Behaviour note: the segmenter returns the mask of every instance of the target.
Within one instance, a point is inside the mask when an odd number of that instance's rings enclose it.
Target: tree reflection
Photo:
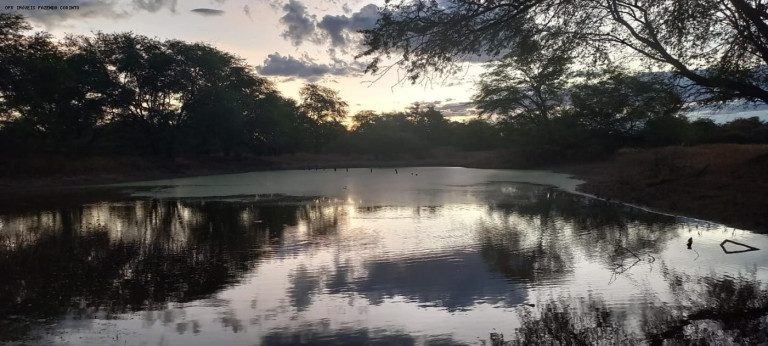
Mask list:
[[[643,313],[646,317],[645,332],[649,340],[658,341],[671,338],[696,340],[701,343],[713,343],[758,344],[768,341],[768,286],[754,277],[706,276],[702,277],[676,272],[662,265],[662,273],[674,294],[674,304],[649,304]]]
[[[258,277],[286,279],[285,289],[258,299],[273,299],[297,320],[313,314],[317,303],[325,304],[322,294],[364,298],[368,305],[384,305],[390,299],[437,311],[469,311],[485,303],[511,308],[529,303],[549,288],[559,289],[564,285],[556,281],[581,275],[574,266],[581,262],[622,275],[628,268],[652,263],[654,274],[669,285],[670,299],[641,288],[639,298],[632,300],[605,300],[599,294],[574,298],[558,296],[520,311],[522,324],[510,338],[517,343],[584,344],[626,344],[664,341],[670,339],[744,343],[765,342],[766,288],[753,277],[693,276],[667,268],[664,257],[653,258],[682,231],[674,218],[620,207],[606,202],[567,194],[542,186],[502,184],[492,185],[481,193],[489,208],[417,207],[414,219],[422,217],[436,223],[421,226],[428,236],[441,235],[445,213],[468,209],[468,214],[457,213],[456,226],[444,233],[446,242],[437,247],[415,243],[401,244],[388,237],[375,244],[386,247],[381,253],[350,250],[348,245],[371,244],[346,213],[392,215],[391,209],[355,207],[319,200],[252,202],[185,200],[148,200],[123,203],[99,203],[33,213],[0,216],[0,333],[6,339],[22,338],[28,321],[72,316],[86,319],[143,310],[146,324],[161,323],[179,333],[198,333],[206,321],[176,316],[186,311],[181,303],[193,301],[215,304],[220,311],[214,320],[233,332],[247,331],[247,325],[236,316],[243,313],[231,302],[210,299],[218,292],[242,281],[265,258],[276,255],[283,271]],[[454,342],[449,338],[413,338],[403,333],[358,327],[332,329],[309,323],[306,329],[286,328],[278,320],[278,328],[265,330],[264,343],[387,343]],[[377,226],[400,227],[402,222],[379,222]],[[431,238],[413,237],[413,242]],[[470,233],[476,238],[461,238]]]
[[[768,292],[762,282],[754,279],[721,277],[691,280],[673,281],[676,286],[683,281],[688,293],[677,291],[677,304],[658,304],[650,294],[639,306],[640,312],[631,315],[627,309],[606,304],[599,296],[554,299],[539,304],[534,308],[523,308],[519,310],[522,325],[516,329],[512,338],[502,344],[594,345],[637,344],[730,344],[749,345],[765,343],[768,339]],[[639,321],[633,321],[638,315]],[[688,304],[680,304],[682,300]]]
[[[590,296],[583,299],[562,299],[549,301],[539,307],[536,314],[529,308],[522,309],[520,313],[521,326],[515,330],[513,340],[505,344],[588,345],[620,345],[637,344],[637,337],[625,330],[626,315],[608,308],[601,299]]]
[[[481,254],[491,269],[512,278],[524,278],[534,280],[544,280],[560,278],[571,272],[573,259],[577,251],[591,260],[604,263],[609,268],[626,268],[638,260],[650,263],[654,261],[651,254],[658,253],[668,240],[677,237],[675,218],[617,205],[612,203],[567,193],[545,186],[518,184],[500,184],[485,195],[489,208],[489,216],[480,223],[478,232],[482,245]]]
[[[270,245],[280,243],[284,227],[303,221],[325,225],[326,221],[307,221],[318,215],[317,207],[303,204],[266,206],[253,203],[239,203],[219,201],[167,201],[151,200],[126,203],[97,204],[70,209],[5,216],[0,228],[0,316],[10,316],[17,319],[0,322],[0,335],[13,338],[24,331],[25,320],[55,317],[67,312],[86,316],[98,311],[110,314],[141,310],[164,309],[169,302],[186,302],[203,298],[239,281],[246,272],[253,270],[256,261],[269,253]],[[330,233],[333,226],[322,226],[322,233]]]
[[[764,285],[754,278],[737,277],[693,276],[672,271],[663,262],[655,263],[655,256],[670,241],[680,235],[675,218],[620,206],[607,202],[568,194],[546,187],[527,185],[502,185],[488,195],[489,213],[480,226],[481,254],[489,268],[510,278],[540,281],[564,276],[572,270],[571,262],[576,253],[597,262],[614,271],[614,279],[635,266],[647,264],[660,267],[664,280],[669,283],[673,302],[663,302],[652,292],[646,292],[646,300],[631,309],[608,305],[598,296],[553,299],[521,311],[522,324],[508,344],[551,344],[555,345],[663,343],[666,339],[705,344],[751,344],[765,342],[768,337],[768,294]],[[494,335],[491,342],[502,343],[498,335]]]

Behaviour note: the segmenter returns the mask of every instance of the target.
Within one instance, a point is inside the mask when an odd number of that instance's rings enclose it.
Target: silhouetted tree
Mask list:
[[[357,131],[364,130],[368,127],[375,123],[378,117],[375,111],[371,110],[363,110],[356,113],[353,117],[352,131]]]
[[[311,134],[316,122],[301,111],[295,100],[286,98],[276,93],[272,93],[265,96],[247,117],[245,126],[254,151],[263,154],[278,154],[305,150],[311,144]]]
[[[558,115],[565,100],[566,94],[567,80],[570,74],[569,68],[571,58],[560,51],[549,51],[544,49],[539,42],[527,41],[525,47],[519,47],[514,54],[510,54],[492,66],[491,70],[483,75],[478,83],[479,89],[474,100],[483,115],[496,114],[500,115],[508,120],[543,126],[547,126],[550,120]]]
[[[206,99],[207,106],[227,113],[216,120],[226,127],[234,128],[239,125],[231,121],[240,121],[249,107],[253,106],[248,97],[259,97],[273,91],[266,80],[254,76],[239,58],[204,44],[192,44],[176,40],[162,41],[130,33],[116,34],[99,34],[94,39],[82,37],[82,42],[98,46],[103,59],[109,66],[114,78],[121,82],[120,102],[114,111],[121,117],[137,125],[145,134],[154,153],[159,154],[173,155],[178,145],[178,135],[194,113],[199,117],[207,111],[200,109],[200,99]]]
[[[105,109],[112,103],[116,90],[116,84],[111,80],[103,63],[88,48],[78,46],[70,39],[58,45],[48,33],[23,34],[31,28],[18,15],[2,14],[1,21],[3,42],[0,46],[0,96],[0,110],[3,119],[16,129],[26,129],[20,132],[33,136],[29,138],[19,138],[21,149],[29,146],[44,145],[41,149],[57,151],[81,150],[88,145],[94,134],[95,127],[106,118]]]
[[[380,10],[381,18],[373,29],[364,31],[364,51],[359,55],[373,57],[367,71],[378,72],[388,56],[399,55],[395,64],[403,68],[410,79],[415,81],[434,72],[441,73],[457,71],[456,62],[469,60],[479,54],[481,59],[497,59],[532,37],[552,48],[573,41],[571,54],[586,65],[604,65],[610,62],[620,62],[628,66],[644,66],[670,69],[708,91],[715,91],[714,100],[737,98],[768,102],[767,73],[765,66],[768,62],[768,12],[760,1],[747,0],[719,1],[710,0],[664,1],[581,0],[577,1],[542,0],[506,0],[494,1],[452,0],[440,1],[401,0],[389,2]]]
[[[348,104],[340,98],[336,90],[313,83],[307,83],[299,91],[301,98],[300,110],[316,122],[312,125],[313,147],[317,150],[322,148],[341,136],[346,132],[346,128],[341,124],[347,117],[347,108]]]
[[[608,71],[594,75],[576,73],[571,66],[572,58],[566,46],[553,47],[536,40],[526,40],[500,60],[491,64],[492,69],[481,77],[474,100],[482,115],[499,117],[508,142],[521,154],[523,159],[537,163],[567,159],[587,159],[601,156],[621,146],[637,144],[648,121],[659,117],[674,118],[680,110],[683,102],[673,86],[663,76],[655,74],[631,75],[614,71]],[[674,136],[675,140],[654,141],[657,145],[681,143],[683,136]],[[655,126],[653,130],[666,130]]]
[[[501,133],[496,125],[489,122],[483,119],[472,119],[464,123],[454,123],[453,126],[455,128],[453,136],[453,143],[459,148],[467,150],[492,150],[501,147],[502,141]]]
[[[407,110],[407,114],[413,123],[419,136],[436,145],[445,145],[450,144],[451,136],[448,132],[450,129],[448,120],[444,117],[443,113],[436,109],[434,105],[425,105],[418,103],[413,103]]]
[[[347,109],[348,104],[339,97],[338,92],[330,88],[313,83],[307,83],[300,89],[301,103],[300,108],[318,122],[341,122],[345,120],[347,115]]]
[[[630,75],[619,72],[610,72],[597,80],[576,84],[571,89],[570,97],[572,110],[569,112],[592,137],[596,137],[609,148],[635,144],[637,135],[650,124],[659,125],[661,118],[670,120],[669,124],[677,118],[683,104],[683,100],[670,83],[658,75]],[[683,140],[681,136],[674,141],[666,144],[676,144]],[[652,129],[662,131],[665,129],[656,127]]]

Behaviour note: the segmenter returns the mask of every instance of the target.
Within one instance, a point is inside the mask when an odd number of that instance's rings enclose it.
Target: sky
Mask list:
[[[203,42],[241,57],[259,74],[273,80],[280,91],[286,96],[298,99],[301,86],[309,81],[335,89],[349,105],[350,115],[362,110],[382,112],[400,111],[416,102],[435,105],[446,116],[455,120],[473,118],[476,114],[469,100],[475,92],[474,86],[484,68],[483,63],[463,62],[463,73],[415,85],[401,79],[405,75],[395,68],[381,76],[364,74],[367,58],[357,59],[353,57],[362,51],[360,30],[371,28],[378,18],[377,7],[383,5],[385,0],[0,0],[0,10],[16,12],[25,15],[37,30],[45,30],[62,39],[66,34],[89,34],[93,32],[130,32],[160,39],[179,39],[191,42]],[[689,115],[695,117],[709,117],[721,123],[738,117],[757,116],[768,121],[768,114],[762,109],[754,109],[736,105],[734,109],[718,110],[693,110]],[[37,6],[54,6],[58,9],[42,9]],[[77,9],[61,9],[61,6],[76,6]]]
[[[466,63],[465,73],[448,77],[428,84],[422,83],[414,85],[407,81],[400,81],[403,74],[394,69],[380,77],[362,73],[368,60],[353,57],[362,50],[358,30],[371,28],[378,18],[377,7],[383,5],[384,0],[0,0],[1,9],[11,5],[14,11],[25,15],[37,30],[45,30],[60,38],[67,34],[87,34],[98,31],[107,32],[130,32],[162,39],[179,39],[192,42],[204,42],[241,57],[259,74],[273,80],[284,95],[298,99],[298,91],[305,82],[313,82],[335,89],[350,106],[350,115],[364,109],[382,112],[402,110],[414,102],[434,104],[449,117],[473,113],[469,101],[474,91],[474,82],[483,70],[482,64]],[[74,10],[20,9],[16,6],[47,6],[79,6]]]

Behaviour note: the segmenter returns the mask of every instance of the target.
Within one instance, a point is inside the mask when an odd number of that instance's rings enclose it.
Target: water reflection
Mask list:
[[[629,311],[614,308],[601,297],[592,295],[576,298],[572,297],[553,299],[545,302],[537,309],[527,308],[520,311],[521,325],[516,329],[510,341],[498,344],[520,344],[615,345],[681,343],[711,345],[752,345],[765,343],[768,339],[768,318],[768,300],[763,282],[745,278],[716,280],[710,278],[693,286],[699,289],[684,293],[681,297],[694,305],[690,306],[678,300],[675,304],[666,304],[656,301],[652,295]]]
[[[256,260],[269,254],[270,247],[280,243],[283,227],[296,224],[301,216],[313,213],[314,205],[271,206],[260,208],[238,203],[194,201],[190,202],[149,200],[126,203],[105,203],[79,207],[75,209],[17,215],[5,215],[2,219],[0,270],[3,274],[0,287],[0,315],[26,321],[53,317],[66,313],[77,318],[105,312],[108,316],[133,311],[163,309],[170,302],[189,302],[206,297],[241,280],[244,274],[253,269]],[[13,334],[8,331],[0,331],[2,335]]]
[[[442,335],[422,337],[416,337],[408,333],[389,330],[360,328],[361,329],[345,328],[333,329],[326,323],[304,325],[296,329],[281,329],[273,331],[264,336],[262,343],[270,345],[300,345],[304,344],[321,345],[463,345],[465,344],[454,340],[449,336]]]
[[[479,301],[487,303],[503,303],[510,306],[521,304],[526,301],[526,290],[522,285],[509,283],[494,279],[493,273],[482,270],[484,266],[482,257],[478,257],[475,253],[460,252],[449,254],[445,253],[437,256],[414,258],[401,262],[379,261],[366,263],[367,276],[353,283],[351,289],[366,298],[373,305],[383,304],[385,298],[404,297],[423,306],[443,307],[450,311],[470,308]]]
[[[765,236],[700,224],[570,194],[545,186],[493,182],[429,190],[429,204],[356,203],[354,199],[328,198],[246,199],[148,199],[80,205],[70,208],[0,215],[0,317],[0,340],[38,343],[119,344],[165,343],[178,344],[460,344],[491,343],[489,332],[505,333],[507,342],[567,344],[653,343],[668,340],[727,343],[765,342],[768,308],[766,255],[761,251],[727,255],[718,246],[726,237],[763,249],[768,243]],[[436,203],[445,193],[451,203]],[[694,238],[692,250],[687,249],[686,240]]]

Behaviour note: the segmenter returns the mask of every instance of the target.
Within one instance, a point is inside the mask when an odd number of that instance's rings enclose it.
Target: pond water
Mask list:
[[[664,215],[571,193],[579,181],[548,172],[451,168],[394,168],[265,172],[179,179],[119,185],[126,197],[38,210],[19,210],[0,213],[0,344],[109,345],[293,345],[297,344],[358,345],[492,344],[498,340],[562,344],[588,343],[603,344],[690,343],[750,344],[768,341],[768,236],[701,221]]]

